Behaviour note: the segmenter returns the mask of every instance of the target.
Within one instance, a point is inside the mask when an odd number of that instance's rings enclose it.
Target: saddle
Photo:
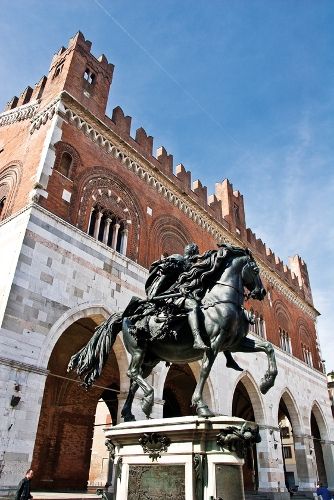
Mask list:
[[[125,317],[130,325],[128,328],[130,334],[139,341],[144,340],[146,341],[161,340],[169,336],[177,338],[179,329],[172,328],[176,323],[180,324],[180,320],[187,319],[187,312],[182,307],[180,300],[175,301],[169,300],[162,303],[157,303],[147,300],[143,300],[134,296],[123,313],[123,320]]]

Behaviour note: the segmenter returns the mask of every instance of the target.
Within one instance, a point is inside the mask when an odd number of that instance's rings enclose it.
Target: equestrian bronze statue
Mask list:
[[[205,417],[215,416],[202,398],[203,388],[218,353],[223,350],[229,367],[241,370],[230,353],[237,352],[253,353],[263,351],[268,357],[268,367],[260,384],[260,390],[264,394],[274,385],[277,369],[273,346],[265,340],[247,338],[249,325],[253,320],[252,316],[243,306],[245,297],[263,301],[266,293],[259,275],[259,269],[249,250],[225,244],[219,245],[217,250],[210,250],[198,256],[198,246],[192,243],[186,246],[184,255],[175,254],[153,263],[145,287],[147,296],[145,300],[133,297],[125,311],[114,313],[97,328],[91,339],[70,361],[68,370],[76,370],[87,389],[99,377],[117,336],[122,330],[124,344],[131,357],[127,374],[131,381],[128,395],[122,410],[122,416],[125,421],[135,420],[131,410],[136,391],[140,387],[144,394],[141,404],[144,413],[149,418],[154,402],[154,389],[146,380],[155,366],[161,361],[169,363],[182,364],[202,359],[199,379],[192,397],[192,403],[196,408],[198,416]]]

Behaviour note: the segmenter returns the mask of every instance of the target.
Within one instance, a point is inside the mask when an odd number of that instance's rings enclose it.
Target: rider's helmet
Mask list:
[[[189,257],[200,254],[199,253],[199,249],[196,243],[190,243],[184,247],[184,255],[185,257]]]

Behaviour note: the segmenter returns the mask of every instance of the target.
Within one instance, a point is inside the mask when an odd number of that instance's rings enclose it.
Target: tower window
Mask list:
[[[86,84],[92,85],[95,81],[95,75],[92,71],[87,68],[86,69],[84,75],[84,80],[88,83]]]
[[[53,78],[55,78],[61,73],[63,68],[64,62],[62,62],[57,65],[54,73]]]
[[[72,165],[73,159],[71,155],[67,152],[63,152],[60,163],[58,167],[58,171],[62,174],[67,177],[69,177],[70,169]]]

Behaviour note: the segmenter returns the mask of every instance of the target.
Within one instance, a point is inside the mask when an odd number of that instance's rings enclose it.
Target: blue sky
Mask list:
[[[15,94],[19,94],[29,83],[32,87],[48,69],[53,53],[80,29],[93,43],[92,52],[97,56],[103,52],[116,67],[109,102],[108,115],[117,104],[133,119],[133,131],[142,126],[155,138],[154,147],[162,145],[173,155],[175,164],[182,163],[213,193],[215,183],[227,177],[244,196],[247,224],[286,264],[290,255],[299,254],[307,263],[316,307],[321,313],[318,323],[318,330],[327,371],[334,369],[334,309],[331,302],[334,292],[334,237],[333,222],[334,174],[334,2],[330,0],[140,0],[56,0],[1,0],[0,41],[1,76],[0,83],[0,109]]]

